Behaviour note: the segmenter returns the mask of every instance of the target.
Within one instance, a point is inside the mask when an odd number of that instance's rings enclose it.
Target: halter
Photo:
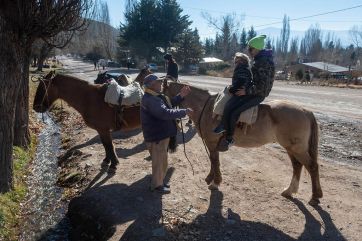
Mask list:
[[[47,100],[49,104],[49,100],[48,89],[49,89],[52,82],[52,78],[54,74],[53,74],[50,79],[46,79],[49,80],[49,83],[47,87],[46,84],[44,80],[45,80],[44,76],[38,76],[40,77],[33,76],[31,77],[31,81],[35,83],[37,82],[41,82],[46,86],[45,88],[45,92],[41,101],[40,105],[42,106],[45,100],[46,97]],[[42,112],[42,118],[44,122],[44,115]]]

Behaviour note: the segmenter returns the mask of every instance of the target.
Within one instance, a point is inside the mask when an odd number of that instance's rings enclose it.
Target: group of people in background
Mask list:
[[[191,108],[183,109],[174,109],[173,106],[183,101],[184,97],[188,95],[191,91],[189,87],[185,86],[181,89],[180,93],[171,99],[162,94],[162,79],[152,74],[145,77],[144,83],[145,91],[141,104],[141,118],[143,134],[152,160],[152,173],[151,190],[156,191],[162,194],[170,193],[171,189],[169,183],[164,182],[168,164],[168,152],[175,140],[177,134],[176,119],[182,118],[187,115],[192,116],[194,112]],[[253,38],[248,41],[248,53],[253,59],[252,65],[248,55],[239,52],[234,55],[234,63],[235,66],[231,84],[228,89],[232,96],[225,106],[223,117],[221,123],[215,128],[214,132],[218,134],[222,134],[219,144],[219,151],[226,151],[233,143],[233,136],[236,123],[241,112],[253,106],[260,104],[269,94],[272,88],[274,79],[275,69],[273,60],[272,51],[264,48],[266,35],[261,35]],[[178,81],[178,66],[171,54],[167,54],[163,56],[167,63],[167,73],[166,77],[174,81]]]

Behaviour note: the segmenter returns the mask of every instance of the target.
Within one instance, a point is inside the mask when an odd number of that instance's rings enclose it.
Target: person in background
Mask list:
[[[182,118],[187,115],[192,116],[193,110],[189,108],[185,109],[173,109],[172,106],[180,103],[185,96],[189,94],[191,90],[189,86],[185,86],[181,89],[179,94],[174,97],[170,100],[161,93],[163,79],[158,78],[155,74],[150,74],[144,78],[145,93],[141,102],[141,119],[143,135],[152,159],[152,172],[151,191],[156,191],[162,194],[170,193],[170,187],[164,180],[167,171],[168,163],[168,150],[175,151],[176,145],[176,139],[177,129],[175,119]]]
[[[169,53],[168,53],[164,55],[164,58],[167,62],[167,72],[166,77],[170,78],[175,81],[178,81],[178,66],[175,60],[171,54]]]

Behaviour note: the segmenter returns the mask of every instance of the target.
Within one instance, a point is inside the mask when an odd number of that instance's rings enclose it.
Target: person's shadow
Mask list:
[[[121,240],[150,240],[152,237],[152,231],[160,227],[159,221],[162,216],[162,195],[158,193],[149,191],[150,181],[150,176],[146,176],[128,186],[124,184],[113,184],[102,186],[97,185],[91,188],[79,197],[73,199],[69,204],[68,213],[72,226],[77,228],[71,230],[70,239],[79,241],[86,240],[107,240],[115,234],[117,225],[129,222],[133,222],[123,233]],[[165,181],[170,179],[174,169],[170,168],[167,173]]]

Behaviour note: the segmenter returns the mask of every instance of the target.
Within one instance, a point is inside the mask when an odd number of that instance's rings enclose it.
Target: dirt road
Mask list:
[[[306,204],[311,194],[310,176],[303,171],[299,192],[292,201],[284,198],[279,194],[289,183],[292,172],[291,164],[284,150],[277,143],[258,148],[245,149],[236,147],[221,156],[221,166],[223,181],[219,191],[210,192],[204,181],[209,169],[209,162],[203,145],[193,127],[185,127],[186,145],[186,153],[193,166],[187,162],[181,146],[176,154],[170,155],[170,169],[169,174],[172,194],[160,196],[148,190],[150,178],[151,166],[141,132],[125,133],[114,133],[114,144],[121,163],[115,176],[108,176],[99,169],[101,161],[104,157],[104,151],[96,132],[83,126],[77,115],[72,113],[63,121],[67,127],[63,130],[71,136],[68,147],[75,147],[79,152],[70,158],[68,165],[82,173],[88,173],[87,178],[83,179],[89,188],[71,201],[69,208],[69,215],[76,228],[73,233],[74,237],[80,239],[85,238],[117,240],[318,240],[360,240],[360,230],[362,230],[362,94],[361,90],[292,85],[277,81],[269,99],[288,99],[314,111],[321,127],[320,148],[321,184],[325,195],[319,207],[314,208]],[[181,76],[180,79],[213,91],[220,91],[229,80],[203,76]],[[72,74],[90,81],[94,79],[96,74],[91,65],[64,59],[64,63],[71,67]],[[192,175],[192,167],[196,173]]]

